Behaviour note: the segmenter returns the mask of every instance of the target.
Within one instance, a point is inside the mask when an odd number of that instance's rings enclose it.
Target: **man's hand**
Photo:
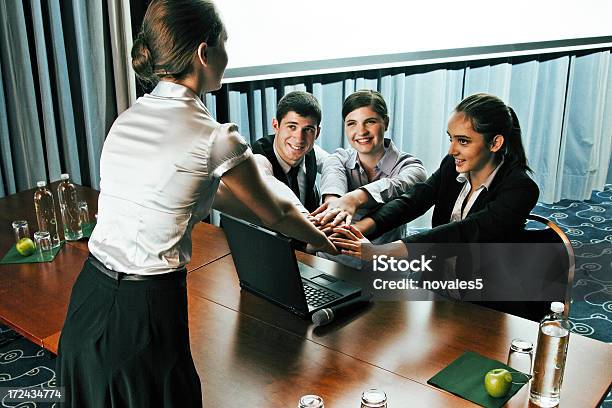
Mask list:
[[[367,249],[367,247],[371,247],[371,243],[358,229],[353,226],[346,226],[337,227],[333,229],[334,234],[329,238],[339,250],[340,248],[340,253],[354,257],[363,260],[367,260],[371,255]]]
[[[311,214],[322,229],[327,229],[342,225],[350,225],[357,210],[367,202],[369,198],[367,192],[361,189],[357,189],[340,197],[329,196],[325,198],[325,203],[315,210]]]

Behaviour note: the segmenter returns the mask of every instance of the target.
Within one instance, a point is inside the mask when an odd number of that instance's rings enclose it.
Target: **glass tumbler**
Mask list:
[[[24,238],[28,238],[30,237],[28,225],[28,222],[24,220],[17,220],[12,222],[12,226],[14,231],[15,238],[15,242],[17,242],[21,239]]]
[[[48,231],[36,231],[34,235],[36,245],[39,259],[44,262],[52,260],[53,256],[53,250],[51,237]]]
[[[387,408],[387,397],[385,392],[378,389],[373,388],[363,391],[361,398],[361,408]]]
[[[512,340],[509,351],[507,365],[516,370],[526,374],[531,374],[533,361],[533,344],[529,341],[517,338]],[[523,379],[520,377],[520,383],[524,383]]]
[[[316,395],[305,395],[300,398],[298,405],[298,408],[324,408],[324,403],[322,398]]]
[[[81,225],[84,225],[89,223],[89,215],[88,206],[87,202],[83,201],[79,201],[77,204],[79,221]]]

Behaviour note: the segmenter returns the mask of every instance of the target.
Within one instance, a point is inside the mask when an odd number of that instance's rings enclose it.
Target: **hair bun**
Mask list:
[[[132,61],[132,66],[136,74],[142,81],[149,82],[153,82],[154,80],[152,56],[147,44],[141,32],[135,40],[131,51]]]

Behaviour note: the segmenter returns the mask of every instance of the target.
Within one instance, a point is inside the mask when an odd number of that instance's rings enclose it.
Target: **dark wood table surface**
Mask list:
[[[272,322],[257,319],[200,297],[190,289],[189,294],[189,320],[192,355],[202,382],[204,406],[233,408],[256,407],[269,408],[296,407],[300,396],[313,393],[323,397],[327,408],[342,407],[360,407],[360,393],[367,388],[379,387],[387,392],[391,399],[391,407],[466,407],[474,405],[451,394],[439,391],[397,374],[345,354],[278,327]]]
[[[58,332],[63,325],[72,286],[81,269],[84,262],[87,257],[86,242],[80,242],[75,245],[63,245],[53,262],[49,263],[19,264],[0,265],[0,320],[33,342],[42,346],[44,339]],[[35,188],[0,199],[0,258],[15,244],[11,222],[17,220],[28,220],[30,237],[38,230],[33,199]],[[78,194],[87,202],[92,220],[97,210],[97,192],[91,189],[78,186]],[[54,193],[56,215],[58,223],[60,238],[64,239],[56,193]],[[48,187],[55,192],[58,182],[54,182]]]
[[[53,352],[57,352],[57,340],[66,315],[71,289],[88,255],[87,240],[66,242],[52,263],[17,264],[0,265],[0,320],[33,342],[42,346]],[[15,244],[11,222],[17,220],[27,220],[31,237],[38,230],[33,199],[35,188],[0,199],[0,258]],[[200,222],[195,226],[192,236],[193,242],[193,255],[187,269],[191,271],[225,256],[230,252],[222,230]],[[97,211],[98,191],[85,187],[77,186],[79,196],[81,200],[87,201],[91,220],[94,221]],[[56,191],[58,182],[54,182],[48,187],[53,191],[60,237],[64,239]]]
[[[188,277],[190,333],[193,357],[202,381],[205,407],[295,407],[300,395],[316,392],[326,400],[326,407],[359,407],[359,393],[366,388],[379,387],[387,392],[390,406],[457,407],[474,405],[465,400],[426,384],[429,378],[468,349],[505,362],[511,339],[519,337],[536,342],[538,327],[534,322],[466,303],[450,302],[378,302],[360,313],[315,330],[309,322],[239,288],[234,265],[222,230],[208,224],[198,224],[193,233],[193,255]],[[34,342],[55,353],[66,310],[71,287],[87,255],[86,242],[65,244],[53,263],[0,266],[0,319]],[[612,377],[612,346],[572,333],[562,393],[561,407],[595,407],[605,396]],[[28,219],[32,234],[36,225],[32,200],[33,190],[0,200],[0,251],[3,255],[14,242],[10,222],[17,219]],[[332,262],[305,254],[297,253],[300,260],[334,275],[350,280],[355,272]],[[506,406],[515,407],[528,406],[528,388],[524,387]],[[81,193],[87,199],[92,217],[96,210],[97,192],[84,188]]]
[[[189,275],[189,287],[192,293],[260,321],[267,322],[305,339],[427,386],[427,380],[463,353],[470,350],[505,363],[511,341],[515,338],[527,339],[537,344],[538,323],[468,303],[446,301],[378,302],[356,315],[325,327],[314,329],[308,321],[297,318],[292,314],[240,288],[231,254],[199,269]],[[569,348],[562,393],[562,407],[595,407],[605,396],[612,380],[612,345],[572,333],[570,337]],[[299,260],[333,275],[347,279],[355,272],[336,263],[306,254],[298,253]],[[508,402],[507,407],[528,406],[528,386],[524,388]]]

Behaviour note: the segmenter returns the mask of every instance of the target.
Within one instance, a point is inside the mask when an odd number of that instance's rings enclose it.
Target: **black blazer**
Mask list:
[[[304,205],[307,210],[313,212],[319,205],[319,195],[315,184],[317,173],[317,162],[314,149],[313,149],[305,155],[306,176],[307,188]],[[273,147],[275,135],[269,135],[259,139],[252,144],[252,153],[264,155],[272,165],[273,169],[273,173],[276,178],[288,186],[289,186],[289,181],[287,176],[278,162]]]
[[[455,179],[458,175],[452,156],[446,156],[437,171],[423,183],[418,183],[401,196],[387,203],[370,216],[376,223],[375,234],[380,234],[413,220],[427,211],[431,206],[435,206],[432,221],[432,229],[428,231],[405,238],[404,242],[462,243],[477,242],[512,242],[517,234],[523,229],[527,216],[535,205],[539,195],[538,187],[522,168],[507,162],[502,165],[495,177],[489,189],[481,192],[465,218],[457,222],[450,222],[452,211],[463,185]]]

